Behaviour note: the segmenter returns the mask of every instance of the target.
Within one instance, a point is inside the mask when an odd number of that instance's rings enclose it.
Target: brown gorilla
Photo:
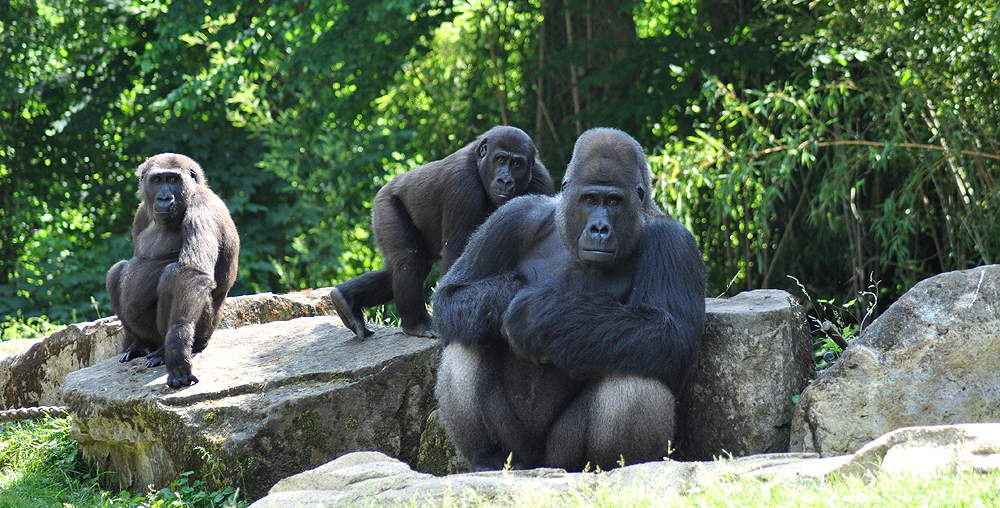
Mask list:
[[[425,302],[423,286],[434,262],[440,259],[439,272],[444,275],[461,253],[474,229],[500,205],[521,194],[553,194],[552,179],[537,155],[536,148],[528,135],[516,127],[496,126],[480,136],[476,140],[441,160],[431,162],[395,177],[379,190],[373,204],[372,230],[386,263],[385,269],[368,272],[339,285],[331,291],[330,298],[342,321],[361,339],[374,333],[365,326],[364,309],[395,300],[403,332],[418,336],[435,336]]]
[[[148,158],[138,169],[140,181],[139,193],[142,200],[134,218],[133,231],[134,254],[130,260],[117,262],[108,273],[106,283],[113,309],[123,324],[127,348],[120,358],[121,363],[147,355],[147,368],[166,363],[168,386],[175,388],[197,383],[198,379],[192,373],[192,356],[204,349],[221,319],[222,305],[236,278],[240,243],[237,231],[225,204],[207,185],[202,167],[184,155],[165,153]]]

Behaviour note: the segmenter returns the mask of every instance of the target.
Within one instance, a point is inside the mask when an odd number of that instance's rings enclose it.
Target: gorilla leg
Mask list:
[[[345,326],[354,331],[360,340],[375,333],[367,328],[365,321],[365,309],[381,305],[393,300],[392,285],[392,273],[388,270],[377,270],[365,273],[334,287],[330,295],[334,308]]]
[[[222,317],[222,307],[225,301],[226,293],[212,297],[211,304],[206,306],[204,311],[196,326],[194,342],[192,348],[192,353],[199,353],[205,349],[209,340],[221,321]]]
[[[172,263],[163,271],[157,289],[159,297],[157,312],[157,325],[164,338],[163,347],[150,355],[147,366],[156,366],[161,362],[166,364],[168,374],[167,383],[170,387],[177,388],[199,382],[191,371],[191,361],[193,353],[197,323],[204,313],[211,310],[211,292],[215,286],[215,281],[208,275],[192,267],[182,266]]]
[[[435,392],[440,405],[440,410],[445,428],[460,452],[470,463],[473,470],[493,470],[502,469],[509,455],[513,454],[512,464],[516,468],[533,467],[540,457],[541,439],[529,440],[524,426],[515,416],[502,390],[500,377],[502,370],[501,354],[486,347],[469,348],[458,344],[449,344],[443,351]]]
[[[106,278],[106,288],[110,296],[112,310],[119,318],[122,323],[124,338],[124,343],[128,345],[127,349],[120,355],[119,361],[123,363],[147,355],[157,347],[155,344],[142,340],[132,327],[124,311],[121,294],[122,290],[121,279],[129,264],[129,261],[122,260],[115,264],[109,271]]]
[[[120,315],[121,309],[120,301],[121,285],[120,287],[122,273],[128,264],[128,261],[123,260],[116,263],[109,271],[106,277],[106,288],[109,294],[112,310],[116,315]]]
[[[423,288],[424,282],[432,269],[432,262],[425,251],[417,250],[394,260],[392,271],[392,288],[395,299],[397,311],[400,317],[400,328],[409,335],[428,337],[436,337],[437,333],[433,329],[431,319],[427,311]]]
[[[436,336],[430,317],[427,311],[423,287],[435,259],[421,234],[399,199],[390,195],[385,196],[380,193],[373,204],[373,229],[392,279],[391,290],[401,322],[401,327],[404,332],[411,335],[430,337]]]
[[[606,470],[624,463],[629,464],[659,460],[667,455],[669,441],[673,439],[675,427],[675,398],[667,386],[656,379],[617,374],[608,376],[588,386],[558,419],[547,438],[545,465],[575,471],[581,470],[589,463],[591,467],[599,467]]]

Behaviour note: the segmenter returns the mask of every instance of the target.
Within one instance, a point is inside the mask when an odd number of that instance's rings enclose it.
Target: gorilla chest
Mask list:
[[[552,234],[547,235],[544,239],[527,252],[518,265],[519,272],[527,279],[529,284],[554,284],[561,285],[569,291],[606,294],[620,303],[625,303],[631,294],[636,274],[634,260],[629,260],[604,270],[588,269],[581,264],[565,246],[558,233],[553,230]]]
[[[518,270],[526,278],[531,285],[563,277],[572,260],[562,241],[554,229],[546,235],[543,240],[531,248],[521,259],[518,264]]]
[[[159,226],[154,223],[148,228],[141,233],[135,243],[138,247],[135,257],[144,259],[157,260],[169,259],[171,261],[176,261],[183,245],[183,237],[182,232],[178,227],[177,229]]]

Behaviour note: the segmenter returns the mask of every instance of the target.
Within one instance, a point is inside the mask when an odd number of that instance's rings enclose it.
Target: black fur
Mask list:
[[[411,335],[436,336],[425,305],[423,285],[434,263],[439,260],[439,271],[444,275],[464,249],[470,235],[496,208],[516,196],[527,194],[550,194],[554,192],[552,181],[528,135],[516,127],[496,126],[469,144],[443,159],[416,168],[393,178],[378,193],[373,203],[373,233],[387,265],[385,269],[366,273],[335,287],[330,297],[341,319],[361,339],[373,333],[365,325],[364,309],[395,300],[403,331]]]
[[[591,129],[578,139],[560,195],[518,197],[493,215],[473,235],[466,250],[438,286],[433,299],[435,323],[446,345],[439,374],[437,393],[445,425],[463,455],[478,469],[496,469],[513,453],[513,464],[523,467],[547,466],[578,470],[588,465],[612,468],[622,460],[631,463],[662,459],[674,432],[674,399],[697,355],[704,321],[705,267],[692,234],[652,203],[649,169],[640,146],[628,135],[613,129]]]
[[[207,185],[202,168],[194,161],[183,155],[164,153],[150,158],[138,167],[141,202],[133,223],[134,254],[132,259],[116,263],[109,271],[106,282],[113,310],[123,324],[127,348],[120,358],[123,363],[142,356],[148,356],[147,368],[165,363],[168,371],[167,384],[174,388],[197,383],[198,379],[192,373],[191,356],[203,350],[221,319],[223,303],[236,278],[240,243],[236,228],[224,203]]]

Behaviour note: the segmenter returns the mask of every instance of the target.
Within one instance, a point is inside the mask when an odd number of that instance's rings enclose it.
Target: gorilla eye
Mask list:
[[[609,206],[619,206],[623,200],[619,197],[615,196],[610,198],[609,197],[608,202]]]
[[[515,168],[520,168],[522,164],[521,163],[519,160],[515,160],[510,164]]]
[[[597,204],[598,200],[595,196],[591,195],[587,195],[583,196],[582,201],[585,205],[592,206]]]
[[[507,159],[506,156],[500,155],[498,156],[497,157],[497,161],[502,164],[506,162]]]

